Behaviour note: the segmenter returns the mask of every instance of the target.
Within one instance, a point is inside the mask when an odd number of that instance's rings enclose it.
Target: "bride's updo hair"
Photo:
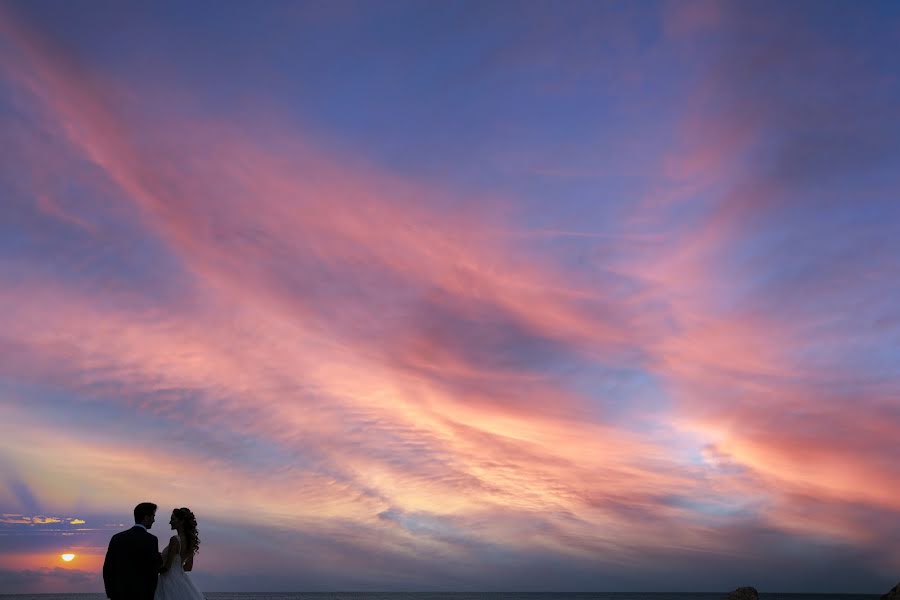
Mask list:
[[[185,541],[187,548],[183,549],[182,554],[184,556],[193,555],[197,553],[199,549],[200,541],[197,525],[197,521],[192,511],[187,507],[173,509],[173,515],[182,522],[182,524],[186,540]]]

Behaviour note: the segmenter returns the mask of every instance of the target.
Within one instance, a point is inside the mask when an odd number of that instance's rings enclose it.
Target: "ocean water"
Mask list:
[[[419,593],[412,592],[404,593],[336,593],[205,593],[206,600],[720,600],[726,593],[624,593],[431,593],[427,592]],[[762,592],[760,596],[761,600],[878,600],[880,595],[852,594],[802,594],[768,593]],[[7,595],[0,594],[1,600],[107,600],[103,594],[53,594]]]

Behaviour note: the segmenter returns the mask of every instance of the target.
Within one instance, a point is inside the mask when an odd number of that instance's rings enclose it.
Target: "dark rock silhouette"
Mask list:
[[[889,592],[881,596],[881,600],[900,600],[900,583],[896,584]]]
[[[759,600],[759,595],[757,590],[753,587],[746,586],[738,588],[728,594],[725,598],[725,600]]]

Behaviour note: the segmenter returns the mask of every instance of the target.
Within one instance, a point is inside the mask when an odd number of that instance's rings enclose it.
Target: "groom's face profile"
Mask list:
[[[155,520],[155,512],[152,513],[144,517],[142,524],[149,530],[152,526]]]

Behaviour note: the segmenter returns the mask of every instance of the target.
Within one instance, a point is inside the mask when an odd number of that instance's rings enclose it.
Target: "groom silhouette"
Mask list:
[[[157,538],[148,531],[154,522],[157,505],[145,501],[134,508],[135,525],[130,529],[116,534],[111,538],[103,567],[103,576],[106,594],[111,600],[153,600],[157,584],[157,575],[162,563],[159,551]]]

